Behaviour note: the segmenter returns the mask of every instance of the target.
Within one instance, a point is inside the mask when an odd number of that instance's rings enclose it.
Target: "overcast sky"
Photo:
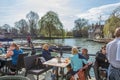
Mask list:
[[[100,15],[102,16],[102,20],[106,20],[114,9],[119,6],[120,6],[120,0],[0,0],[0,26],[4,25],[5,24],[10,24],[8,25],[14,26],[14,24],[17,20],[18,21],[23,18],[24,19],[26,19],[26,14],[30,12],[31,11],[33,11],[39,14],[39,17],[43,16],[46,12],[51,10],[57,13],[58,14],[60,19],[63,24],[65,29],[69,30],[73,28],[74,26],[74,20],[75,20],[82,17],[83,18],[89,19],[90,23],[93,22],[97,22]]]

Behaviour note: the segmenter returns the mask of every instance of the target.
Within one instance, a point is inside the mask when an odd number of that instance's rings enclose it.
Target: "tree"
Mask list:
[[[38,14],[32,11],[30,11],[26,16],[26,17],[28,20],[30,28],[30,31],[31,35],[37,37],[37,28],[39,16]]]
[[[20,33],[26,35],[28,34],[29,30],[28,25],[25,19],[22,19],[17,22],[15,22],[15,27],[18,28],[19,32]]]
[[[109,18],[107,19],[105,24],[104,27],[103,32],[104,30],[104,36],[111,38],[114,37],[114,32],[117,27],[120,27],[120,6],[114,10],[113,11]]]
[[[7,32],[11,32],[10,31],[11,26],[8,24],[4,24],[2,27],[3,31]]]
[[[40,32],[50,37],[51,38],[53,34],[53,36],[60,35],[58,36],[62,35],[63,37],[64,33],[63,26],[61,22],[58,17],[59,16],[55,13],[56,12],[50,11],[48,12],[41,18],[39,22]]]
[[[75,25],[74,29],[73,30],[74,32],[73,33],[75,37],[78,37],[83,36],[82,33],[83,26],[84,27],[86,27],[88,23],[88,20],[87,20],[83,18],[80,18],[74,21]]]

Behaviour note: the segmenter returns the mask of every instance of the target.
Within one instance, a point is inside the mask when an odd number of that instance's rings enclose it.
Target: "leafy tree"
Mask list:
[[[107,19],[105,24],[104,27],[103,32],[104,30],[104,35],[107,37],[111,37],[109,38],[114,37],[114,32],[117,27],[120,27],[120,6],[114,10],[108,19]]]
[[[31,35],[37,37],[37,28],[39,16],[38,14],[32,11],[30,11],[26,16],[26,17],[28,20],[30,28],[30,31]]]
[[[53,36],[57,36],[62,35],[63,37],[64,33],[63,26],[61,22],[58,17],[58,16],[55,12],[51,11],[48,12],[41,18],[39,22],[40,32],[50,37],[51,38]]]
[[[10,30],[11,26],[8,24],[4,24],[2,27],[2,29],[6,32],[10,32]]]
[[[15,22],[15,27],[19,29],[19,33],[26,35],[29,31],[28,25],[25,19],[22,19],[17,22]]]
[[[89,21],[83,18],[78,18],[80,19],[75,20],[74,24],[75,22],[75,26],[73,30],[74,31],[73,34],[76,38],[77,37],[83,36],[82,33],[82,29],[87,26],[88,22]]]

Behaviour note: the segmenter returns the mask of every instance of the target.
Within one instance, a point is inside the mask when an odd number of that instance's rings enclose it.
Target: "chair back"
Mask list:
[[[98,66],[98,62],[96,61],[95,61],[93,67],[96,80],[99,80],[99,75],[98,68],[99,70]]]
[[[29,55],[28,54],[28,53],[24,54],[20,54],[18,55],[17,66],[18,69],[23,68],[25,67],[24,62],[24,57]]]
[[[1,75],[0,80],[31,80],[29,78],[21,76],[10,76],[6,75],[8,76],[2,76]]]
[[[24,61],[26,70],[30,70],[32,67],[33,69],[33,67],[35,64],[35,59],[39,56],[35,55],[31,55],[33,56],[28,56],[24,57]]]

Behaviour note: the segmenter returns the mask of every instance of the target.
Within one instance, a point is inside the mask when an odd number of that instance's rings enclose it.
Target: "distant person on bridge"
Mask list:
[[[107,56],[108,60],[110,64],[109,68],[108,77],[109,80],[120,80],[120,27],[115,30],[115,34],[114,34],[116,38],[112,41],[108,43],[106,48]]]
[[[29,48],[32,43],[31,36],[29,34],[27,37],[28,47],[29,45]]]

